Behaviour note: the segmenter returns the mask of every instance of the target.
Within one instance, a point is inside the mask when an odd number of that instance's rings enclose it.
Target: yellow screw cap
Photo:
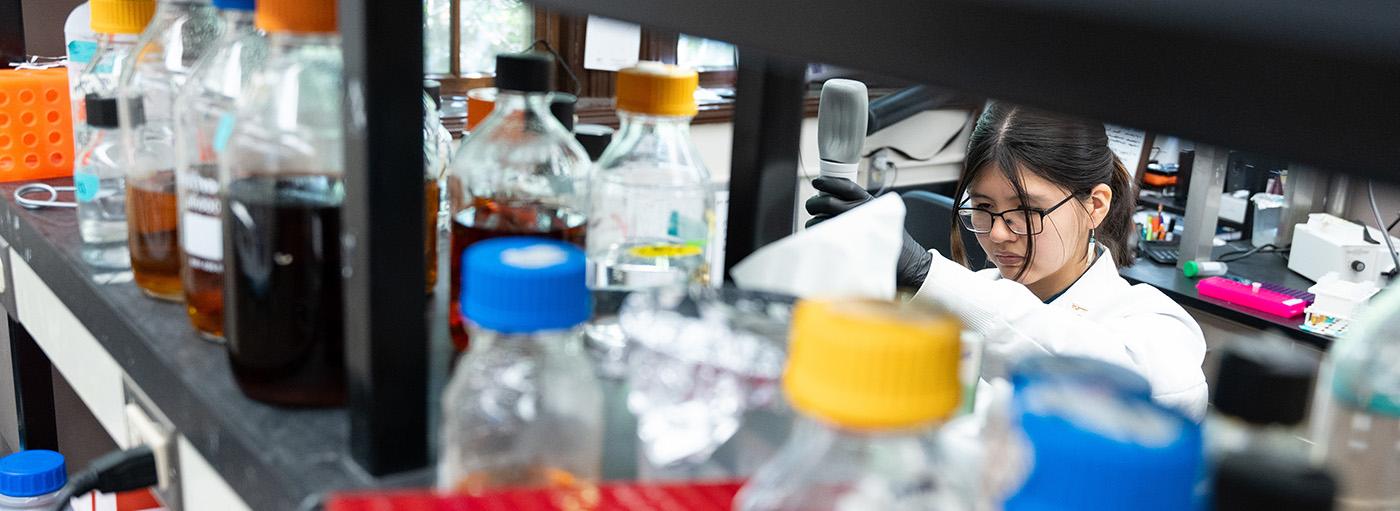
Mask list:
[[[142,32],[153,16],[156,8],[155,0],[91,0],[89,5],[90,9],[90,27],[94,32],[110,34],[138,34]]]
[[[270,32],[338,33],[337,16],[337,0],[257,0],[254,21],[257,27]]]
[[[802,301],[794,311],[788,362],[783,380],[785,392],[794,408],[805,414],[844,427],[856,429],[898,429],[919,426],[950,417],[958,407],[961,393],[958,377],[961,323],[948,313],[922,305],[863,300]]]
[[[698,110],[694,94],[698,84],[698,75],[695,70],[656,62],[642,62],[633,67],[618,72],[616,86],[617,108],[624,111],[642,114],[666,116],[695,116]]]

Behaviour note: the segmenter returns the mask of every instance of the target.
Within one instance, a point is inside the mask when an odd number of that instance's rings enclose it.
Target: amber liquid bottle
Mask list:
[[[239,102],[233,132],[222,160],[224,239],[224,319],[231,369],[241,390],[250,398],[269,403],[293,406],[337,406],[346,399],[340,209],[346,192],[342,183],[344,146],[342,104],[343,63],[335,16],[336,0],[262,0],[258,3],[254,22],[267,32],[268,57],[249,82],[253,85]]]
[[[554,60],[546,54],[498,54],[496,84],[499,91],[493,111],[467,139],[452,162],[448,184],[454,210],[452,222],[450,331],[456,348],[462,352],[468,345],[467,318],[462,315],[460,306],[463,252],[471,245],[481,240],[508,235],[533,235],[562,240],[583,246],[587,222],[586,197],[589,159],[586,153],[568,130],[551,114],[549,88],[553,82]]]
[[[126,181],[129,248],[134,278],[138,286],[149,296],[165,300],[180,301],[183,297],[180,276],[180,257],[174,172],[168,171],[159,171],[147,176],[132,176]]]

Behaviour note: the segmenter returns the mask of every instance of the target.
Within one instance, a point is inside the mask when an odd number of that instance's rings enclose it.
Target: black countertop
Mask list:
[[[69,208],[24,209],[12,202],[16,183],[0,184],[1,233],[47,285],[55,293],[137,384],[253,510],[297,509],[303,502],[328,490],[404,484],[422,486],[432,481],[426,470],[390,479],[375,479],[353,462],[348,451],[349,417],[344,408],[306,410],[282,408],[250,400],[234,384],[224,347],[200,339],[190,324],[183,305],[153,300],[143,295],[125,273],[96,272],[79,258],[80,241],[75,211]],[[70,179],[45,181],[56,186],[72,184]],[[66,192],[60,199],[73,200]]]
[[[1131,283],[1144,283],[1157,287],[1182,306],[1192,308],[1234,321],[1254,328],[1275,330],[1291,338],[1325,350],[1331,346],[1333,339],[1299,329],[1303,317],[1286,319],[1200,295],[1195,286],[1199,279],[1185,277],[1175,266],[1158,264],[1146,258],[1139,258],[1137,264],[1120,271],[1121,275]],[[1256,281],[1273,283],[1304,291],[1315,283],[1287,269],[1287,260],[1279,253],[1259,253],[1227,264],[1230,275]],[[1212,250],[1215,257],[1226,252],[1251,248],[1248,242],[1234,242]]]

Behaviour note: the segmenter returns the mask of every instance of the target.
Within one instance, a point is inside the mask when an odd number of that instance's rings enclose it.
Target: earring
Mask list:
[[[1089,244],[1090,246],[1094,246],[1096,243],[1096,229],[1092,228],[1091,227],[1090,233]]]

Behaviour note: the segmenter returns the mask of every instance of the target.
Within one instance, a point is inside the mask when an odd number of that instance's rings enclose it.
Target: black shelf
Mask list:
[[[1186,213],[1184,203],[1179,203],[1173,198],[1157,197],[1151,196],[1141,195],[1136,199],[1140,210],[1154,210],[1160,205],[1163,211],[1184,217]],[[1244,231],[1244,224],[1223,218],[1217,218],[1217,226],[1222,226],[1232,228],[1240,231]]]
[[[297,510],[306,500],[329,490],[405,484],[424,486],[432,481],[426,470],[390,479],[373,478],[351,459],[349,448],[350,415],[345,408],[303,410],[274,407],[248,399],[236,388],[223,347],[200,339],[190,325],[183,305],[150,299],[119,274],[97,272],[79,259],[80,242],[74,210],[53,208],[35,211],[18,207],[12,200],[15,183],[0,184],[4,238],[102,345],[130,377],[246,503],[255,510]],[[46,181],[54,185],[71,185],[70,179]]]
[[[1203,142],[1284,157],[1328,171],[1344,171],[1396,181],[1400,148],[1400,63],[1400,4],[1386,0],[1280,0],[1266,4],[1196,0],[1165,2],[1123,2],[1116,0],[960,0],[913,3],[895,0],[711,0],[699,5],[687,0],[538,0],[539,5],[578,13],[595,14],[731,42],[746,50],[755,50],[799,61],[827,63],[1095,118]]]

